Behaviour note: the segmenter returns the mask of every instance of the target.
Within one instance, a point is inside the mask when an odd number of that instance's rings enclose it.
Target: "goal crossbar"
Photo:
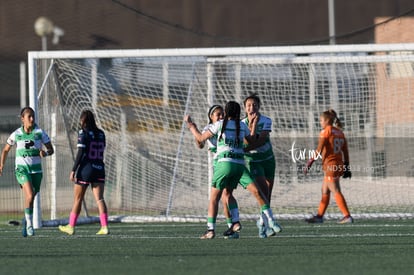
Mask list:
[[[351,208],[356,216],[365,217],[391,216],[410,217],[414,203],[410,185],[412,178],[409,166],[413,156],[407,155],[414,147],[409,138],[414,135],[414,114],[410,107],[414,100],[410,89],[414,83],[414,43],[402,44],[387,44],[221,48],[65,51],[28,52],[30,105],[39,112],[40,126],[56,130],[57,162],[57,191],[59,198],[47,199],[61,207],[53,207],[59,214],[70,208],[62,202],[70,191],[62,181],[72,157],[67,148],[76,149],[68,140],[75,138],[79,114],[83,108],[90,108],[97,114],[99,126],[107,133],[110,146],[104,158],[108,166],[108,185],[107,190],[109,207],[125,218],[115,220],[175,220],[189,220],[204,216],[208,194],[207,182],[211,177],[211,164],[206,151],[195,149],[194,140],[183,128],[183,116],[189,112],[201,128],[206,120],[206,112],[213,103],[223,105],[230,99],[241,103],[248,94],[257,93],[263,102],[261,110],[273,120],[271,139],[276,158],[275,195],[275,215],[288,218],[300,218],[314,208],[319,199],[320,179],[321,173],[304,177],[300,170],[303,160],[293,161],[291,151],[295,145],[316,146],[314,138],[319,134],[319,114],[329,108],[336,109],[345,125],[345,132],[349,140],[352,161],[368,171],[355,171],[352,181],[344,183],[343,188],[349,194]],[[245,218],[255,216],[255,202],[248,193],[239,188],[235,192],[242,202]],[[54,127],[49,125],[48,117],[52,112],[56,118]],[[408,147],[404,150],[397,148],[400,144]],[[142,218],[126,218],[131,215]],[[330,211],[330,217],[337,217]]]

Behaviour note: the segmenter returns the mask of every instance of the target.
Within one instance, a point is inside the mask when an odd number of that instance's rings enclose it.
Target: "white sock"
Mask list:
[[[215,230],[215,223],[208,222],[207,225],[207,229],[210,230]]]
[[[268,228],[269,220],[267,216],[263,211],[261,214],[261,218],[260,216],[262,222],[262,226],[263,224],[266,228],[267,226]]]
[[[31,226],[33,226],[32,223],[33,216],[34,215],[30,214],[25,213],[26,225],[27,228]]]
[[[269,221],[270,221],[274,220],[272,210],[269,208],[265,210],[263,210],[262,214],[263,212],[262,216],[264,214],[266,219]]]
[[[264,225],[263,213],[264,212],[260,213],[259,219],[259,223],[260,225]]]

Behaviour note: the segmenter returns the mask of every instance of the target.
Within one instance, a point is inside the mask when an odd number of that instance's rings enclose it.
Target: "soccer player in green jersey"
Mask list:
[[[224,232],[225,238],[239,238],[238,232],[241,230],[241,226],[239,216],[238,204],[232,193],[229,193],[227,189],[224,189],[221,199],[223,205],[224,215],[229,229]],[[251,177],[249,172],[246,167],[240,180],[240,185],[245,189],[251,192],[257,201],[262,211],[271,208],[264,195],[258,189],[255,182]],[[223,108],[219,105],[213,105],[209,110],[208,114],[209,124],[204,127],[201,134],[208,131],[209,127],[218,121],[223,119]],[[210,138],[205,142],[196,142],[199,148],[203,148],[207,142],[209,152],[214,153],[213,162],[213,168],[217,162],[217,136],[215,135]],[[282,230],[280,225],[272,218],[270,218],[270,224],[267,219],[265,221],[268,227],[271,225],[274,233],[278,233]],[[267,237],[265,234],[262,238]],[[192,124],[196,127],[195,123]]]
[[[272,121],[270,118],[263,115],[259,112],[261,102],[259,97],[254,94],[247,97],[244,101],[244,106],[247,117],[241,121],[249,128],[251,135],[256,137],[256,141],[259,146],[252,150],[247,150],[245,155],[246,165],[262,193],[264,193],[270,205],[275,173],[275,158],[269,136],[272,128]],[[262,237],[275,235],[270,228],[266,229],[264,217],[262,213],[261,217],[257,223],[259,230],[259,236]]]
[[[225,105],[225,114],[224,119],[217,122],[209,126],[208,130],[201,134],[197,129],[196,126],[188,115],[185,118],[188,127],[196,139],[199,143],[203,142],[214,136],[217,136],[217,162],[214,168],[213,178],[211,188],[211,195],[208,209],[207,230],[201,237],[201,239],[211,239],[215,237],[215,226],[218,208],[218,204],[224,189],[231,193],[235,189],[245,170],[244,159],[243,140],[249,143],[253,142],[253,137],[251,137],[250,132],[246,125],[240,122],[240,106],[237,102],[231,101]],[[272,212],[270,208],[266,208],[263,212],[267,214],[269,219],[269,223],[273,226],[274,222]]]
[[[237,201],[234,197],[233,194],[228,192],[225,188],[221,197],[223,204],[223,212],[226,219],[226,222],[229,228],[235,227],[235,231],[234,234],[227,234],[227,238],[238,238],[238,231],[240,231],[241,227],[239,220],[239,214]],[[208,114],[209,124],[205,126],[201,132],[201,134],[208,131],[209,127],[218,121],[223,119],[224,111],[223,107],[219,105],[214,105],[209,108]],[[206,144],[209,151],[213,156],[213,172],[215,166],[217,162],[217,136],[213,136],[204,142],[198,142],[196,138],[197,145],[201,150]],[[227,230],[224,234],[226,235]]]
[[[4,165],[8,154],[12,147],[16,144],[15,173],[16,178],[22,189],[24,196],[24,214],[22,234],[24,237],[31,236],[35,234],[33,227],[33,205],[35,196],[40,190],[42,175],[42,171],[41,158],[52,155],[54,150],[49,137],[43,130],[39,128],[35,122],[35,116],[34,111],[31,107],[26,107],[21,110],[20,116],[23,125],[12,133],[7,140],[2,152],[0,162],[0,175],[2,174]]]

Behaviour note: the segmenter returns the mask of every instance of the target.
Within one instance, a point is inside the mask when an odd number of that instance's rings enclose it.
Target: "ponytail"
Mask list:
[[[322,116],[328,119],[329,120],[329,124],[337,127],[338,128],[342,129],[343,128],[343,124],[338,117],[336,112],[332,109],[328,109],[328,110],[322,113]]]
[[[236,145],[238,148],[240,141],[239,137],[240,133],[240,106],[237,102],[233,101],[230,101],[226,104],[225,109],[225,114],[224,118],[220,135],[218,140],[222,140],[222,135],[226,128],[227,123],[229,119],[230,118],[235,121],[236,125]]]
[[[220,135],[218,140],[221,141],[222,137],[222,135],[224,132],[226,128],[226,126],[228,119],[227,112],[224,117],[221,132],[220,130]]]
[[[239,140],[240,130],[240,115],[239,117],[234,119],[236,124],[236,147],[239,147],[240,139]]]

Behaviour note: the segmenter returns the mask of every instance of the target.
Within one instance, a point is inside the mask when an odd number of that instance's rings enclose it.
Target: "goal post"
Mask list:
[[[273,120],[271,139],[276,159],[276,172],[272,203],[275,215],[281,218],[302,218],[316,210],[319,201],[322,172],[317,168],[305,177],[301,170],[306,160],[305,156],[315,149],[320,128],[318,115],[329,108],[334,107],[345,126],[344,131],[348,139],[353,175],[352,179],[340,181],[353,216],[373,217],[384,216],[412,217],[414,199],[412,163],[414,124],[414,96],[411,90],[414,84],[414,44],[369,44],[360,45],[174,49],[28,52],[30,105],[36,108],[39,125],[52,135],[56,151],[54,163],[44,162],[44,177],[41,193],[44,224],[56,224],[69,213],[72,202],[72,185],[67,178],[72,165],[80,114],[83,109],[90,109],[95,113],[98,125],[105,131],[107,138],[105,157],[107,180],[105,187],[105,196],[112,219],[119,221],[173,221],[204,220],[207,209],[211,164],[207,151],[196,148],[194,138],[184,127],[183,116],[190,113],[200,130],[207,122],[207,111],[212,104],[224,104],[231,99],[241,103],[246,96],[256,93],[262,100],[261,112]],[[256,217],[259,211],[253,196],[240,187],[235,192],[243,218]],[[93,216],[96,206],[90,193],[84,201]],[[338,210],[330,206],[327,217],[338,217]],[[50,217],[45,210],[52,210]],[[54,175],[56,182],[52,185]]]

